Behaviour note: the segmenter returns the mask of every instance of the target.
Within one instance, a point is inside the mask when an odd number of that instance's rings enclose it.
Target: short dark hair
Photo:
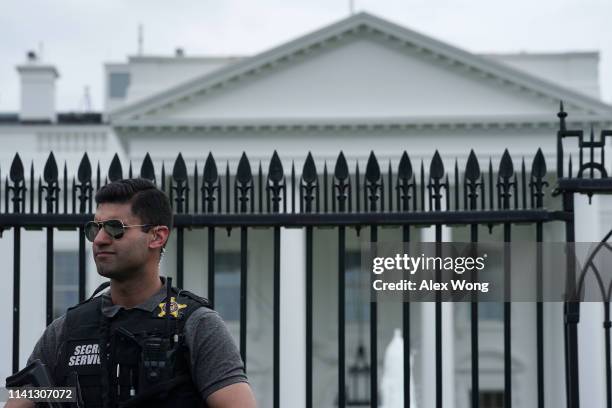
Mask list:
[[[173,216],[170,202],[166,194],[160,190],[150,180],[137,178],[139,179],[124,179],[112,182],[102,187],[95,195],[95,200],[97,205],[105,203],[131,203],[131,212],[135,215],[139,217],[143,224],[160,225],[166,225],[171,231],[173,224]]]

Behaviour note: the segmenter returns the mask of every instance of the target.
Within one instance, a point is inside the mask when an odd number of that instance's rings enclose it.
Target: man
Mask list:
[[[172,213],[169,199],[149,181],[141,179],[127,179],[110,183],[99,190],[95,197],[97,205],[95,219],[85,226],[86,237],[93,243],[93,253],[98,274],[110,280],[110,291],[81,303],[50,324],[36,345],[28,363],[38,358],[48,366],[54,385],[75,386],[77,377],[85,407],[168,407],[251,408],[257,406],[245,374],[239,353],[223,322],[216,312],[206,307],[207,301],[188,292],[171,288],[167,279],[159,277],[159,262],[172,227]],[[12,400],[6,407],[33,407],[33,402]]]

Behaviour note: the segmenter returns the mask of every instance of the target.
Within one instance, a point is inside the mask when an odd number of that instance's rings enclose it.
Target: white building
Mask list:
[[[29,167],[30,159],[39,173],[52,149],[61,166],[65,159],[70,177],[75,173],[84,151],[105,170],[116,151],[124,164],[133,163],[135,174],[148,151],[159,173],[163,161],[168,170],[180,151],[191,169],[197,161],[200,170],[210,150],[220,166],[228,162],[233,173],[243,150],[247,153],[252,165],[267,164],[275,149],[288,169],[293,160],[298,170],[310,150],[319,168],[333,165],[341,149],[352,167],[357,160],[363,169],[370,151],[374,150],[381,164],[397,166],[402,150],[407,150],[413,163],[428,162],[438,148],[448,169],[457,161],[463,169],[471,147],[482,161],[490,157],[496,169],[504,148],[508,147],[513,158],[531,160],[538,146],[544,150],[550,175],[554,170],[558,105],[563,99],[571,123],[579,127],[612,128],[612,107],[600,101],[597,52],[549,54],[475,55],[363,12],[253,57],[190,57],[180,50],[173,56],[132,56],[124,63],[106,63],[106,106],[102,114],[56,114],[54,104],[56,69],[32,58],[18,69],[23,89],[20,112],[0,115],[0,170],[5,176],[16,151]],[[300,407],[304,400],[304,351],[303,258],[303,236],[300,230],[286,232],[283,248],[281,378],[292,378],[281,385],[281,406]],[[249,271],[249,374],[261,407],[271,406],[271,319],[269,242],[266,230],[250,234]],[[315,326],[315,407],[332,407],[337,391],[336,319],[328,311],[337,308],[333,275],[336,249],[333,232],[322,230],[317,240]],[[444,407],[469,407],[470,381],[469,324],[465,305],[444,305],[445,340]],[[26,231],[22,250],[21,357],[22,365],[44,327],[44,255],[30,256],[31,249],[45,246],[44,233]],[[513,402],[515,407],[535,407],[535,315],[533,305],[515,304],[513,327]],[[604,407],[602,308],[585,304],[581,328],[590,338],[581,344],[581,367],[590,374],[581,376],[581,398],[584,407]],[[433,308],[419,303],[413,307],[412,345],[415,356],[415,390],[418,407],[433,407],[435,392],[433,338]],[[494,308],[483,312],[480,343],[481,391],[492,402],[503,390],[503,347],[499,314]],[[546,304],[546,406],[563,406],[565,399],[561,306]],[[609,230],[612,218],[602,200],[596,197],[591,207],[577,199],[577,241],[598,241]],[[186,241],[186,286],[205,295],[205,234],[193,230]],[[227,238],[219,231],[220,261],[226,269],[225,293],[237,295],[235,255],[239,244],[236,233]],[[55,269],[67,275],[64,293],[72,293],[70,273],[75,262],[76,242],[74,232],[57,233],[57,258],[66,262]],[[0,297],[2,321],[10,328],[12,303],[12,270],[7,261]],[[365,326],[356,315],[347,317],[347,364],[351,363]],[[392,339],[393,329],[401,324],[399,310],[385,310],[379,324],[380,349]],[[9,328],[0,343],[0,378],[10,374],[11,338]],[[0,243],[3,259],[12,259],[12,235],[6,232]],[[238,335],[236,312],[229,303],[224,311],[232,331]],[[99,283],[91,261],[88,266],[88,287],[90,291]],[[360,238],[349,233],[349,256],[356,256]],[[462,229],[445,229],[445,240],[462,240]],[[174,274],[175,258],[171,247],[163,269]],[[554,241],[559,229],[547,228],[547,239]],[[430,231],[422,229],[420,240],[431,239]],[[381,231],[381,235],[394,239],[393,231]],[[381,368],[384,353],[379,350]]]

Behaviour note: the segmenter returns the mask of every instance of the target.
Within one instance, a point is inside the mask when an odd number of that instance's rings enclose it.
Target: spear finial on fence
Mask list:
[[[234,187],[234,193],[235,197],[234,208],[235,212],[238,212],[238,203],[240,203],[240,212],[242,213],[247,212],[247,205],[249,198],[249,191],[252,187],[252,175],[250,163],[245,152],[243,152],[238,165]]]
[[[112,182],[123,179],[123,172],[120,160],[118,156],[118,154],[115,154],[111,162],[108,173],[108,179]]]
[[[142,163],[140,171],[140,177],[144,179],[150,180],[152,183],[156,184],[156,179],[154,167],[152,160],[149,153],[147,152]]]
[[[205,163],[203,173],[203,180],[201,189],[202,197],[202,203],[206,212],[214,212],[215,192],[219,192],[219,184],[220,182],[216,162],[211,152],[210,151]]]
[[[285,183],[283,166],[276,150],[273,153],[269,166],[266,187],[268,197],[272,202],[272,212],[280,212],[280,201],[284,198],[280,196],[285,193]]]
[[[364,188],[369,206],[369,211],[377,211],[377,202],[380,197],[380,192],[382,184],[380,168],[376,157],[373,151],[371,151],[366,166]],[[368,208],[366,204],[366,212]]]
[[[315,163],[311,153],[309,151],[303,167],[300,185],[300,195],[303,200],[303,211],[308,213],[313,211],[312,203],[316,198],[318,202],[318,197],[314,194],[318,184],[318,177]]]
[[[335,209],[335,203],[338,202],[338,212],[346,212],[346,203],[350,186],[349,172],[347,162],[342,151],[341,151],[337,159],[334,170],[334,178],[333,187],[336,192],[335,196],[331,198],[333,204],[332,209]]]

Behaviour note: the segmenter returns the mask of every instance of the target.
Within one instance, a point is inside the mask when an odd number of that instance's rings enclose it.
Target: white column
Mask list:
[[[420,304],[421,310],[421,328],[420,333],[421,337],[420,358],[421,366],[420,393],[417,391],[419,406],[426,407],[435,407],[436,396],[435,371],[435,303],[429,302],[424,302]]]
[[[12,356],[13,298],[13,237],[13,229],[8,229],[3,231],[0,241],[0,255],[4,261],[3,272],[4,276],[3,283],[0,287],[0,321],[4,324],[3,336],[0,336],[0,380],[3,387],[4,385],[4,379],[13,373],[12,368]]]
[[[443,358],[443,407],[452,408],[455,406],[455,367],[454,344],[455,339],[453,314],[454,308],[454,303],[450,302],[445,302],[442,306],[442,328],[443,336],[442,340]]]
[[[305,406],[306,395],[305,390],[305,369],[306,333],[305,329],[306,319],[305,290],[305,235],[303,229],[293,229],[281,228],[281,249],[280,322],[280,406],[300,408]],[[288,209],[291,205],[290,196],[288,193]],[[289,193],[291,186],[287,185]]]
[[[604,331],[602,327],[603,319],[603,308],[601,303],[585,302],[580,304],[580,321],[578,327],[579,363],[579,382],[581,407],[604,408],[606,399],[605,392],[605,354]],[[600,227],[599,197],[593,196],[591,205],[588,201],[588,197],[576,194],[574,199],[575,211],[575,242],[596,242],[602,239],[607,230],[603,231]],[[579,259],[582,260],[585,254],[578,253]]]
[[[435,407],[436,390],[435,377],[436,372],[435,367],[436,356],[435,351],[435,302],[421,303],[421,363],[422,375],[421,402],[423,407]],[[442,306],[442,359],[443,371],[442,375],[443,399],[443,406],[453,408],[455,404],[455,368],[454,345],[453,303],[445,302]],[[422,230],[422,242],[435,242],[435,226]],[[442,242],[450,242],[452,238],[450,228],[442,226]]]

